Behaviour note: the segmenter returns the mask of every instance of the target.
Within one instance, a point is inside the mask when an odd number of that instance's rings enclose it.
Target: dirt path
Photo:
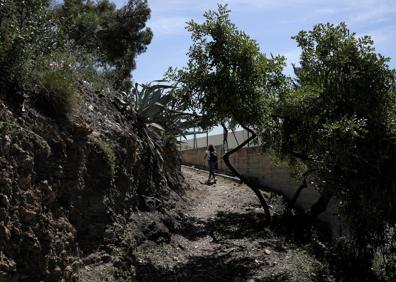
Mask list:
[[[321,274],[322,265],[305,251],[278,235],[272,230],[263,228],[261,220],[262,214],[258,201],[250,190],[244,185],[219,177],[216,184],[210,186],[203,184],[206,180],[207,174],[187,168],[182,168],[186,179],[193,188],[188,193],[184,203],[180,203],[176,208],[183,219],[182,223],[173,234],[169,243],[157,244],[150,241],[138,247],[133,254],[136,264],[136,277],[138,281],[323,281]],[[272,203],[273,210],[279,208],[276,203]]]

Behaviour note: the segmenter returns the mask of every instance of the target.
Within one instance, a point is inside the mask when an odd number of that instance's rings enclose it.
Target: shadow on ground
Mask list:
[[[263,228],[264,224],[263,214],[259,213],[253,213],[219,212],[216,216],[207,222],[201,221],[193,217],[188,217],[184,218],[182,225],[177,231],[178,234],[192,241],[209,236],[213,237],[213,242],[217,243],[221,243],[221,247],[217,249],[215,253],[209,255],[205,254],[189,257],[187,263],[181,263],[172,268],[160,268],[149,260],[142,261],[135,264],[137,281],[247,281],[257,268],[268,267],[268,263],[264,261],[259,262],[247,252],[243,251],[246,247],[232,248],[229,242],[237,240],[251,241],[258,238],[262,241],[269,238],[268,243],[272,248],[281,252],[285,252],[285,249],[280,244],[271,244],[272,232]],[[261,279],[259,281],[290,281],[289,276],[287,272],[271,274],[269,278]]]
[[[200,282],[204,281],[233,282],[249,281],[249,273],[256,269],[257,265],[253,259],[247,258],[241,258],[233,259],[229,256],[212,256],[192,257],[188,263],[170,270],[167,269],[159,270],[148,264],[139,266],[139,270],[136,277],[138,281],[181,281]],[[272,282],[279,281],[290,281],[290,276],[287,272],[283,272],[259,280],[253,278],[252,281]]]
[[[201,237],[209,235],[216,239],[220,236],[224,239],[256,238],[259,236],[261,237],[270,231],[264,228],[265,224],[264,214],[258,213],[248,213],[226,212],[218,212],[216,217],[208,220],[208,222],[201,221],[193,217],[187,217],[182,220],[182,225],[177,232],[179,234],[191,240],[195,240]]]
[[[213,256],[201,256],[191,257],[188,263],[180,265],[172,269],[158,269],[150,264],[139,265],[137,269],[137,280],[140,281],[245,281],[245,278],[255,265],[253,260],[249,258],[244,258],[232,259],[230,255],[224,255],[220,254]]]
[[[193,217],[187,217],[183,219],[183,223],[177,231],[179,234],[191,240],[195,240],[201,237],[209,235],[216,239],[253,239],[260,238],[262,239],[276,237],[287,238],[291,239],[296,243],[304,244],[311,241],[317,234],[319,229],[321,234],[329,234],[329,231],[325,225],[315,220],[313,221],[308,215],[289,215],[285,214],[279,215],[273,215],[271,227],[267,228],[265,222],[265,216],[263,213],[251,212],[244,213],[232,212],[218,212],[216,217],[208,220],[208,222],[200,221]],[[328,238],[323,238],[327,240]]]

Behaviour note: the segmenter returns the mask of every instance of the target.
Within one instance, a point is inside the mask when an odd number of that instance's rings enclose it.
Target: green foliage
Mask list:
[[[382,280],[387,282],[396,281],[396,229],[395,225],[390,227],[389,225],[385,228],[384,237],[384,242],[386,243],[377,248],[375,252],[373,261],[372,266],[373,269],[376,273]]]
[[[302,51],[299,67],[295,67],[296,87],[282,94],[274,107],[274,118],[271,128],[263,129],[263,135],[271,146],[282,156],[304,165],[308,171],[313,171],[315,175],[314,185],[323,193],[331,193],[337,197],[341,212],[350,219],[354,233],[356,248],[363,252],[368,245],[377,246],[384,244],[384,232],[386,225],[395,225],[396,203],[395,192],[396,172],[395,97],[396,78],[394,70],[389,69],[388,64],[389,59],[375,53],[372,40],[368,36],[357,38],[343,23],[339,25],[323,24],[316,25],[310,32],[303,31],[294,37]]]
[[[131,88],[131,72],[135,67],[135,56],[145,51],[152,38],[152,33],[150,29],[145,27],[145,22],[150,18],[150,11],[146,0],[129,0],[126,5],[117,10],[115,4],[111,3],[107,0],[93,1],[71,0],[65,0],[64,3],[55,10],[56,17],[59,21],[60,35],[64,37],[64,40],[69,42],[75,47],[83,48],[95,58],[96,63],[102,70],[106,78],[111,80],[115,88],[127,91]]]
[[[176,94],[182,110],[191,112],[199,117],[199,127],[207,129],[220,124],[225,128],[234,128],[239,125],[251,132],[252,140],[257,136],[251,127],[258,127],[272,115],[269,106],[272,100],[276,99],[277,92],[282,91],[283,86],[286,79],[282,72],[284,65],[284,58],[280,56],[268,58],[261,52],[256,42],[249,37],[245,32],[239,31],[229,18],[230,12],[225,5],[219,5],[217,11],[209,11],[204,14],[205,22],[201,24],[192,21],[188,23],[187,30],[191,32],[191,36],[193,43],[188,53],[189,59],[186,67],[178,71],[171,69],[168,73],[168,78],[179,83],[181,89]],[[269,225],[271,217],[269,208],[257,185],[240,174],[231,164],[229,160],[230,155],[244,146],[246,141],[225,154],[223,158],[229,169],[251,188],[259,199],[264,211]]]
[[[29,90],[30,100],[43,112],[49,115],[59,118],[71,117],[78,112],[80,99],[79,94],[80,90],[77,86],[78,82],[88,83],[94,89],[103,93],[113,92],[112,83],[105,79],[103,75],[97,72],[94,65],[94,60],[91,55],[81,48],[76,48],[69,45],[64,45],[44,55],[39,56],[35,58],[34,67],[31,71],[30,76],[30,81],[35,84]]]
[[[98,139],[97,143],[102,151],[103,151],[105,159],[106,162],[109,170],[109,175],[113,178],[116,172],[116,156],[111,146],[103,141],[99,141]]]
[[[151,83],[139,85],[137,82],[132,90],[132,94],[130,97],[130,102],[137,116],[137,125],[151,141],[150,143],[154,144],[159,141],[166,141],[167,138],[174,139],[176,135],[181,135],[186,130],[194,126],[196,122],[191,121],[189,114],[181,111],[178,104],[178,100],[175,93],[176,89],[175,85],[163,84],[159,83],[164,81],[155,81]]]
[[[372,255],[369,250],[356,245],[356,242],[345,237],[341,237],[334,241],[332,245],[327,252],[327,259],[332,270],[335,275],[336,281],[378,281],[370,270],[371,266]]]
[[[73,72],[68,66],[62,65],[57,65],[57,62],[53,62],[49,68],[40,72],[39,77],[40,87],[38,97],[36,97],[36,105],[47,114],[56,117],[70,117],[78,111],[80,97],[77,89],[74,83]]]
[[[192,21],[188,23],[187,30],[191,32],[191,36],[193,43],[188,53],[189,57],[187,67],[180,70],[172,70],[168,73],[168,77],[180,83],[182,90],[178,96],[185,109],[202,116],[201,127],[205,128],[215,126],[222,122],[229,122],[232,127],[238,124],[257,125],[268,113],[268,100],[272,98],[282,85],[285,78],[282,73],[284,58],[279,56],[270,58],[261,53],[256,42],[249,37],[245,32],[239,31],[229,18],[230,10],[220,4],[217,11],[209,11],[204,14],[205,22],[201,24]]]
[[[140,121],[146,124],[158,122],[164,124],[163,116],[160,115],[166,110],[168,105],[172,99],[172,92],[167,92],[165,91],[174,88],[170,85],[160,84],[156,84],[150,83],[148,84],[141,84],[143,85],[136,84],[132,91],[133,99],[133,106],[137,114]]]
[[[14,102],[22,100],[22,93],[32,88],[34,84],[31,74],[36,64],[36,58],[49,51],[53,46],[53,22],[49,19],[47,11],[49,0],[13,1],[0,0],[0,74],[0,95]]]
[[[83,80],[87,80],[100,90],[113,88],[122,89],[128,92],[131,86],[131,72],[135,67],[135,56],[145,51],[146,46],[150,43],[152,36],[151,30],[145,27],[145,22],[149,19],[150,11],[145,0],[131,0],[124,6],[119,9],[109,1],[105,0],[98,1],[66,0],[56,6],[51,5],[51,0],[13,1],[0,0],[0,73],[0,96],[20,108],[27,99],[49,101],[48,108],[55,107],[60,111],[61,115],[71,113],[75,107],[76,100],[73,95],[72,82],[67,86],[65,73],[70,71]],[[59,55],[72,59],[68,70],[54,70],[42,68],[48,61],[49,56],[54,61],[54,55]],[[43,85],[45,91],[36,91]],[[43,95],[35,98],[37,92]],[[54,94],[59,89],[62,93]],[[55,112],[48,109],[48,112]]]

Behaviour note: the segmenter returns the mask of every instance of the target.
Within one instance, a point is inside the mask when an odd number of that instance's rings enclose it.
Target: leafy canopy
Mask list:
[[[21,92],[31,86],[30,79],[30,75],[34,68],[34,63],[32,63],[32,58],[37,58],[50,51],[54,43],[53,22],[47,12],[47,10],[50,0],[16,1],[0,0],[0,74],[0,96],[4,96],[9,92]]]
[[[127,92],[131,89],[131,72],[135,67],[135,57],[140,53],[144,52],[152,37],[152,31],[144,26],[151,13],[146,0],[130,0],[122,7],[117,10],[116,5],[107,0],[66,0],[56,5],[50,0],[14,1],[0,0],[0,73],[0,96],[21,109],[28,98],[32,101],[38,101],[35,96],[46,96],[48,101],[60,100],[50,107],[56,109],[58,104],[63,104],[61,95],[52,94],[44,85],[51,85],[50,89],[68,89],[66,93],[72,93],[73,79],[85,80],[95,84],[96,88],[108,91],[112,89],[123,90]],[[64,80],[61,75],[57,75],[54,81],[50,83],[50,73],[54,74],[58,71],[68,73]],[[65,87],[69,82],[71,87]],[[68,105],[77,105],[73,102]],[[75,95],[65,95],[71,97]]]
[[[275,94],[277,88],[281,87],[284,77],[281,73],[284,65],[284,58],[279,56],[270,58],[261,53],[257,43],[245,33],[239,30],[231,21],[229,17],[230,13],[226,5],[219,5],[217,11],[209,11],[204,14],[205,20],[202,24],[192,21],[188,23],[187,30],[191,32],[191,36],[193,43],[188,53],[189,59],[186,67],[177,71],[173,70],[167,75],[172,79],[178,82],[183,91],[181,91],[179,97],[184,107],[202,117],[200,125],[204,128],[211,127],[223,122],[229,122],[231,126],[238,124],[253,125],[259,123],[261,118],[267,114],[267,100]]]
[[[103,70],[108,78],[114,81],[115,88],[127,91],[131,88],[131,72],[136,66],[135,57],[145,51],[147,46],[151,41],[153,35],[151,30],[145,27],[146,22],[150,16],[150,10],[146,0],[130,0],[121,8],[117,10],[115,5],[107,0],[92,1],[88,0],[65,0],[63,4],[56,9],[56,17],[59,21],[60,33],[64,40],[68,42],[75,47],[83,48],[95,57],[97,66]]]
[[[310,171],[314,171],[316,176],[315,184],[322,192],[337,195],[342,212],[350,217],[357,240],[374,242],[381,239],[387,224],[395,223],[396,201],[395,197],[396,169],[396,118],[395,71],[389,69],[388,59],[374,52],[373,41],[367,36],[359,37],[349,31],[345,23],[339,25],[325,24],[316,25],[311,31],[302,31],[294,37],[302,51],[299,67],[295,67],[296,87],[288,93],[281,96],[274,110],[275,115],[283,118],[277,120],[278,136],[272,140],[272,145],[282,155],[300,162]]]

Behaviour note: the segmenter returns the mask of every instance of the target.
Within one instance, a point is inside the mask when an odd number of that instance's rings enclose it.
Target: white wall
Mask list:
[[[269,155],[263,152],[260,147],[256,146],[251,148],[246,147],[240,150],[231,156],[230,160],[234,167],[243,175],[256,178],[262,185],[268,187],[272,190],[280,193],[291,199],[303,181],[293,176],[292,169],[284,163],[274,163]],[[321,214],[319,218],[328,223],[331,228],[333,237],[348,233],[348,229],[340,218],[336,214],[336,202],[334,198],[327,211]],[[204,159],[205,147],[186,150],[181,151],[182,160],[184,164],[207,168],[207,161]],[[297,201],[296,205],[304,210],[309,210],[317,201],[320,194],[309,185],[301,193]],[[218,167],[220,171],[231,173],[220,157],[219,159]],[[224,152],[221,144],[215,147],[219,156],[223,156]]]
[[[182,148],[182,150],[197,148],[206,148],[208,144],[211,144],[215,146],[224,144],[223,143],[223,134],[218,134],[214,135],[209,135],[208,138],[205,136],[196,138],[196,146],[194,146],[194,138],[186,140],[184,140]],[[228,147],[229,149],[234,148],[239,144],[246,140],[248,137],[248,132],[244,130],[238,130],[240,131],[235,131],[235,137],[234,134],[230,131],[229,130],[228,137]],[[249,146],[255,146],[252,142]],[[202,134],[199,135],[202,136]]]

